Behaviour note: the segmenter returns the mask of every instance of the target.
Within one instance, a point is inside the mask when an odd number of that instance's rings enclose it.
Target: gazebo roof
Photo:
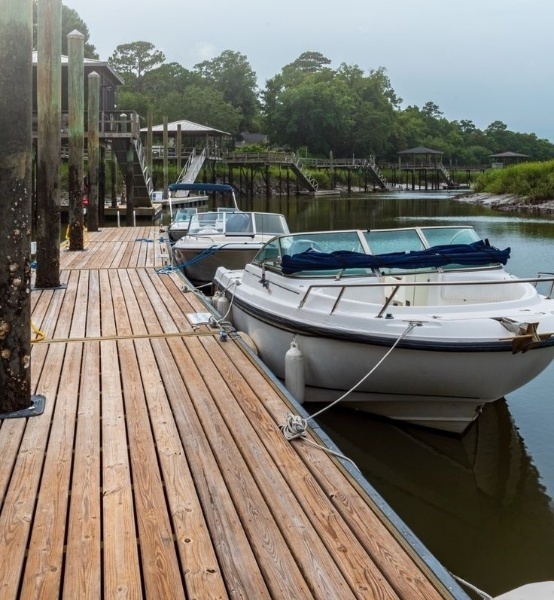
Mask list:
[[[490,158],[527,158],[530,156],[528,155],[514,152],[510,151],[494,154],[489,155]]]
[[[179,120],[167,124],[168,134],[176,134],[180,125],[182,135],[200,135],[205,134],[209,135],[226,136],[232,137],[230,133],[207,126],[196,123],[186,120]],[[156,125],[151,128],[154,133],[162,133],[164,130],[164,124]],[[141,128],[141,132],[147,132],[149,128],[145,127]]]
[[[410,155],[419,154],[425,154],[440,155],[444,154],[443,152],[425,147],[420,146],[414,148],[401,151],[398,152],[398,154]]]

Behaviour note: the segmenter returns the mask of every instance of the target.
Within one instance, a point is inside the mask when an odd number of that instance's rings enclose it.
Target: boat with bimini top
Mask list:
[[[549,366],[554,357],[554,301],[552,297],[553,274],[543,274],[531,279],[518,278],[504,270],[511,249],[499,250],[480,238],[471,226],[436,226],[370,230],[328,231],[281,235],[268,242],[244,269],[218,268],[214,281],[219,297],[225,295],[230,303],[229,314],[235,328],[249,336],[263,361],[279,377],[294,383],[286,385],[300,401],[339,402],[394,419],[461,434],[478,415],[482,406],[520,388]],[[300,355],[300,360],[287,361],[292,351]],[[295,364],[297,371],[287,372],[288,365]],[[546,295],[538,292],[546,284]]]
[[[290,233],[284,214],[252,211],[241,211],[238,207],[233,187],[225,184],[194,184],[198,190],[200,185],[205,192],[220,192],[230,194],[233,206],[213,211],[199,212],[191,216],[186,233],[177,240],[172,249],[173,264],[182,270],[186,277],[197,286],[212,282],[217,268],[223,266],[232,269],[243,268],[256,254],[265,243],[276,235]],[[170,190],[188,189],[189,184],[171,184]]]
[[[172,220],[167,230],[170,243],[174,243],[188,232],[191,216],[199,211],[196,207],[195,207],[178,207],[176,210]]]

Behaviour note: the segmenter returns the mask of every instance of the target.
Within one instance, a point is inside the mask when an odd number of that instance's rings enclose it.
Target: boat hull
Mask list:
[[[232,270],[243,269],[246,264],[251,261],[261,247],[262,243],[227,244],[220,248],[215,248],[212,253],[207,245],[203,247],[173,247],[174,263],[181,268],[185,276],[191,281],[197,283],[212,283],[218,267],[223,266]]]
[[[544,344],[526,352],[513,353],[510,344],[482,344],[458,346],[454,343],[431,344],[412,336],[408,346],[400,345],[391,350],[392,344],[376,338],[374,342],[343,338],[335,333],[332,338],[314,330],[307,334],[305,324],[279,320],[266,313],[258,306],[255,311],[237,297],[233,299],[232,320],[235,328],[246,333],[254,343],[261,359],[278,378],[285,379],[285,356],[294,339],[303,356],[306,402],[333,402],[353,388],[340,402],[372,413],[422,426],[460,434],[476,419],[483,405],[501,398],[510,392],[523,386],[545,369],[554,358],[554,344]]]
[[[177,225],[173,225],[168,228],[168,236],[171,243],[175,243],[180,239],[187,234],[188,227],[180,227]]]

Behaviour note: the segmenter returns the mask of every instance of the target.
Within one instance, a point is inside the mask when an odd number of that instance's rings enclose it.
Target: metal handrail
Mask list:
[[[548,272],[549,277],[542,277],[540,272],[537,277],[531,278],[520,278],[500,280],[478,280],[461,281],[409,282],[395,281],[394,283],[381,281],[355,284],[332,283],[326,284],[317,284],[309,285],[304,295],[300,301],[298,308],[302,308],[306,302],[312,290],[326,288],[339,288],[340,292],[333,306],[331,313],[335,310],[347,289],[371,287],[394,287],[393,292],[380,312],[379,317],[388,305],[389,305],[397,291],[402,287],[435,287],[440,286],[444,287],[470,285],[500,285],[526,283],[533,283],[535,287],[540,283],[545,283],[550,282],[549,292],[545,297],[548,299],[552,299],[554,288],[554,274]]]

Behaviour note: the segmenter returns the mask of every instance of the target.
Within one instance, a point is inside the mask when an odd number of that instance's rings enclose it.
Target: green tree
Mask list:
[[[350,153],[359,156],[379,155],[388,155],[391,146],[396,118],[396,113],[401,102],[394,91],[384,67],[369,71],[368,75],[364,74],[363,70],[357,66],[351,66],[342,64],[337,71],[337,76],[347,84],[356,101],[356,107],[354,112],[355,126],[355,134],[351,141]]]
[[[270,128],[270,139],[275,143],[295,149],[306,145],[312,154],[326,156],[332,150],[343,156],[350,148],[355,121],[354,116],[356,103],[344,82],[310,75],[302,84],[286,89],[280,94],[279,101],[272,114],[268,116],[267,123]]]
[[[239,125],[243,117],[240,108],[235,107],[225,100],[222,92],[213,88],[201,88],[195,85],[190,85],[182,96],[181,112],[186,116],[181,118],[186,118],[192,121],[210,126],[227,132],[233,134],[239,130]]]
[[[257,89],[257,78],[246,57],[240,53],[229,50],[225,50],[221,55],[211,60],[198,63],[194,68],[196,72],[201,78],[223,94],[223,99],[241,112],[242,116],[237,131],[251,129],[259,112],[259,105]]]
[[[428,117],[436,119],[440,118],[444,114],[440,110],[439,106],[431,101],[427,101],[421,110],[422,114]]]
[[[286,66],[283,70],[286,74],[287,71],[299,71],[308,74],[312,74],[320,72],[326,68],[331,64],[331,60],[318,52],[308,51],[303,53],[292,63]]]
[[[142,92],[144,85],[144,79],[147,73],[151,71],[160,65],[165,61],[165,56],[162,51],[156,49],[154,45],[149,42],[143,41],[136,41],[136,42],[118,45],[108,61],[112,68],[122,76],[126,81],[126,85],[135,91]]]
[[[68,55],[67,39],[67,35],[73,31],[79,31],[84,37],[84,58],[99,59],[95,46],[90,43],[90,35],[88,27],[76,11],[63,4],[62,5],[62,55]],[[33,48],[36,49],[37,45],[37,28],[38,0],[34,0],[33,7]]]
[[[267,80],[265,89],[261,91],[261,95],[263,106],[263,112],[268,119],[278,105],[280,96],[285,90],[290,89],[301,84],[307,77],[315,73],[319,73],[326,69],[330,72],[332,71],[327,67],[331,62],[328,58],[317,52],[303,52],[296,60],[289,64],[284,66],[282,72]]]
[[[175,92],[182,94],[188,86],[196,82],[200,78],[177,63],[173,62],[171,63],[165,63],[156,68],[149,71],[144,74],[142,85],[143,91],[154,102],[162,98],[167,94]]]

